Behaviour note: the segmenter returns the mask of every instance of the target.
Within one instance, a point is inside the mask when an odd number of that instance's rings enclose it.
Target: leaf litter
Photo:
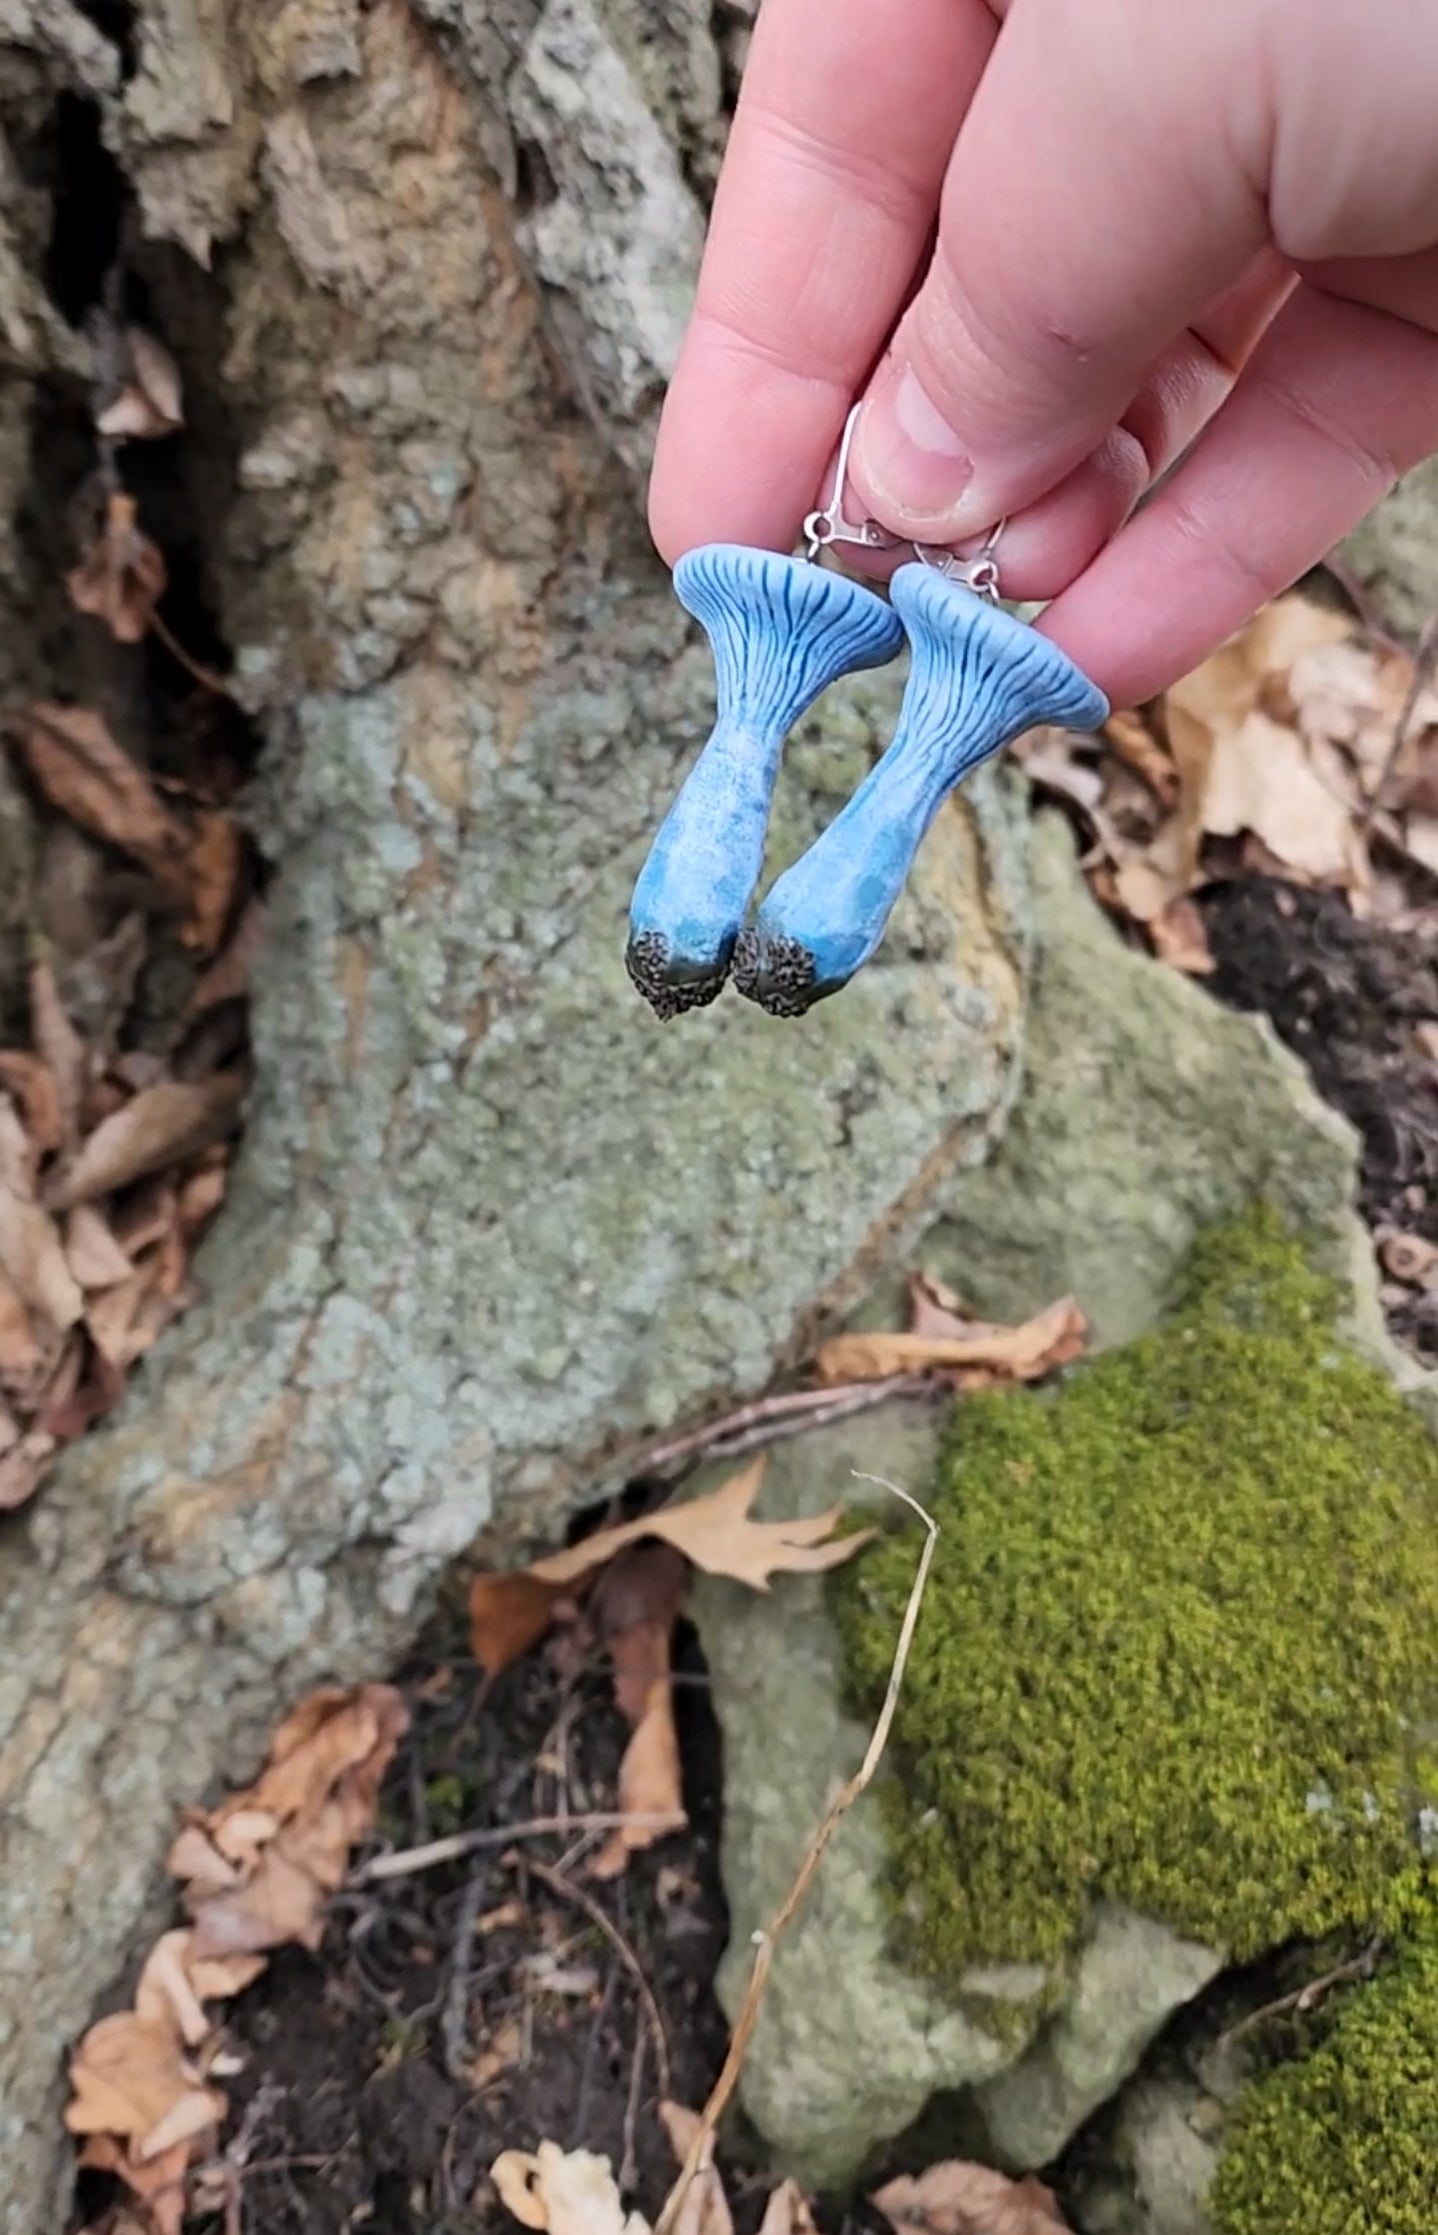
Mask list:
[[[1349,616],[1297,592],[1278,599],[1156,703],[1111,717],[1097,741],[1041,729],[1015,749],[1037,785],[1069,803],[1093,837],[1086,865],[1095,894],[1111,913],[1139,928],[1158,957],[1190,975],[1210,975],[1215,968],[1194,894],[1235,871],[1276,875],[1302,886],[1340,892],[1356,915],[1392,916],[1411,904],[1412,873],[1438,874],[1438,695],[1431,644],[1413,652],[1371,637]]]

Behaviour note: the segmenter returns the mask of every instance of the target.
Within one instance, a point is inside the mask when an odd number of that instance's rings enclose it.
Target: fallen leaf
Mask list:
[[[1081,1355],[1088,1335],[1087,1321],[1075,1301],[1066,1297],[1014,1329],[985,1327],[976,1333],[952,1336],[877,1331],[836,1336],[821,1346],[814,1364],[820,1383],[844,1383],[886,1378],[894,1374],[937,1369],[977,1369],[1006,1380],[1027,1381],[1041,1376]]]
[[[165,807],[150,780],[114,740],[101,716],[89,709],[36,704],[17,720],[12,732],[28,768],[52,805],[87,832],[136,859],[172,889],[184,890],[191,841],[183,823]]]
[[[604,1880],[620,1876],[633,1852],[644,1849],[686,1825],[678,1740],[673,1718],[672,1689],[666,1648],[664,1674],[654,1677],[643,1712],[634,1728],[621,1761],[618,1782],[618,1806],[621,1813],[658,1820],[620,1826],[613,1830],[589,1866],[589,1875]]]
[[[492,2165],[489,2173],[503,2205],[526,2227],[556,2235],[648,2235],[647,2225],[638,2214],[625,2215],[608,2158],[582,2150],[565,2152],[552,2142],[542,2140],[536,2153],[505,2151]]]
[[[272,1742],[269,1760],[257,1783],[181,1833],[170,1853],[171,1870],[189,1879],[184,1898],[193,1920],[192,1962],[248,1956],[292,1942],[314,1949],[323,1935],[325,1900],[345,1876],[350,1847],[373,1825],[380,1783],[408,1724],[408,1711],[394,1687],[372,1683],[349,1691],[326,1687],[307,1697],[284,1720]]]
[[[120,1245],[104,1215],[91,1204],[79,1204],[69,1212],[65,1220],[64,1244],[68,1267],[83,1290],[96,1291],[112,1288],[130,1278],[133,1270],[131,1259]]]
[[[195,1154],[223,1138],[236,1124],[247,1081],[239,1071],[224,1071],[200,1081],[167,1080],[142,1090],[100,1123],[82,1144],[73,1160],[45,1187],[49,1207],[63,1211],[129,1184]]]
[[[1155,955],[1171,967],[1190,975],[1211,975],[1217,967],[1209,944],[1204,919],[1194,901],[1185,895],[1171,900],[1146,924]]]
[[[185,944],[204,955],[213,955],[221,947],[233,910],[243,859],[243,842],[238,828],[230,815],[214,810],[200,812],[190,850],[190,916],[181,934]]]
[[[261,901],[251,900],[244,909],[229,942],[210,967],[198,980],[191,994],[186,1013],[192,1019],[248,994],[253,966],[263,944],[267,916]]]
[[[1353,800],[1336,795],[1315,773],[1303,741],[1296,732],[1256,710],[1238,728],[1215,737],[1203,807],[1204,830],[1218,836],[1252,831],[1288,869],[1314,884],[1339,884],[1350,890],[1361,888],[1367,876],[1366,854],[1355,821]]]
[[[554,1617],[557,1603],[565,1594],[562,1586],[541,1583],[525,1570],[474,1577],[470,1587],[469,1602],[472,1648],[476,1661],[487,1676],[493,1677],[529,1650],[544,1635]]]
[[[104,621],[117,642],[136,644],[149,632],[154,608],[168,585],[168,571],[158,546],[138,527],[138,509],[134,498],[121,491],[110,494],[101,529],[79,565],[66,576],[67,591],[77,611]]]
[[[63,1141],[68,1142],[75,1137],[83,1104],[88,1066],[85,1045],[62,1004],[51,967],[41,959],[31,969],[29,987],[31,1030],[37,1052],[51,1075],[58,1099]]]
[[[673,2235],[732,2235],[732,2216],[719,2173],[714,2164],[714,2137],[712,2131],[706,2134],[696,2170],[685,2192],[674,2223]],[[700,2115],[673,2101],[660,2101],[658,2111],[677,2162],[684,2165],[702,2125]]]
[[[1104,741],[1150,788],[1162,806],[1169,809],[1176,803],[1180,789],[1180,776],[1169,750],[1155,735],[1142,714],[1131,709],[1110,715],[1101,732]]]
[[[28,1141],[37,1160],[59,1148],[65,1137],[65,1126],[57,1083],[46,1062],[30,1051],[0,1050],[0,1089],[10,1095],[18,1109]]]
[[[0,1512],[14,1511],[27,1502],[40,1484],[56,1449],[56,1442],[53,1436],[32,1430],[21,1437],[20,1441],[0,1457]]]
[[[6,1274],[0,1269],[0,1383],[18,1397],[32,1386],[36,1375],[44,1365],[45,1353],[36,1339],[29,1312],[23,1300]]]
[[[29,1310],[43,1315],[58,1331],[72,1326],[84,1312],[84,1296],[66,1261],[62,1237],[48,1211],[32,1197],[29,1148],[12,1103],[0,1094],[0,1268]]]
[[[126,2210],[114,2221],[101,2223],[105,2235],[181,2235],[187,2204],[187,2174],[199,2137],[183,2141],[169,2150],[145,2161],[135,2157],[109,2134],[99,2134],[88,2137],[78,2160],[83,2168],[110,2173],[122,2180],[146,2208],[143,2223]]]
[[[916,2178],[904,2176],[889,2182],[870,2199],[901,2235],[1070,2235],[1053,2193],[1032,2175],[1017,2182],[988,2167],[956,2160],[938,2163]]]
[[[807,2199],[794,2181],[786,2180],[770,2194],[758,2235],[817,2235],[817,2229]]]
[[[67,2129],[76,2134],[109,2134],[134,2143],[133,2155],[142,2159],[158,2155],[189,2135],[219,2123],[227,2104],[221,2092],[205,2086],[184,2053],[182,2038],[172,2023],[126,2010],[101,2020],[86,2032],[70,2064],[69,2077],[74,2093],[64,2113]]]
[[[817,1573],[847,1561],[872,1532],[831,1540],[845,1513],[841,1503],[821,1515],[774,1521],[756,1521],[750,1512],[764,1474],[765,1458],[761,1456],[704,1497],[668,1507],[584,1539],[575,1546],[534,1563],[528,1573],[544,1582],[569,1583],[609,1561],[620,1548],[648,1536],[662,1538],[707,1573],[725,1576],[766,1592],[773,1573]]]
[[[762,1457],[704,1497],[668,1507],[582,1539],[578,1544],[511,1574],[476,1576],[471,1583],[469,1604],[475,1657],[491,1676],[538,1641],[572,1593],[624,1549],[646,1538],[662,1539],[698,1567],[767,1592],[772,1573],[819,1573],[852,1557],[874,1532],[863,1531],[833,1540],[845,1509],[839,1504],[823,1515],[775,1522],[756,1521],[749,1512],[763,1475]]]
[[[133,326],[126,334],[130,377],[121,392],[95,419],[97,431],[109,440],[162,438],[184,426],[180,375],[171,354],[146,330]]]
[[[632,1727],[646,1714],[654,1682],[668,1679],[670,1668],[670,1637],[689,1594],[689,1569],[683,1558],[669,1544],[653,1542],[632,1545],[609,1564],[596,1585],[588,1605],[589,1618],[611,1661],[616,1703]]]

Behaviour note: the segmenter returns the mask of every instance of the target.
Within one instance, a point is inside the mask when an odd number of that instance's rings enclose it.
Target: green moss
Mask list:
[[[1304,2058],[1279,2066],[1251,2085],[1239,2100],[1209,2200],[1216,2235],[1431,2235],[1438,2222],[1438,1902],[1429,1894],[1426,1917],[1409,1928],[1395,1956],[1372,1983],[1336,1996],[1324,2013],[1323,2039]]]
[[[1438,1696],[1438,1446],[1381,1374],[1336,1341],[1337,1294],[1268,1213],[1257,1212],[1200,1243],[1172,1317],[1154,1333],[1076,1369],[1056,1391],[988,1394],[962,1403],[936,1504],[942,1535],[890,1745],[888,1791],[902,1936],[908,1961],[951,1982],[969,1959],[1060,1959],[1079,1939],[1096,1898],[1118,1899],[1243,1958],[1293,1936],[1314,1937],[1371,1920],[1417,1850],[1416,1809],[1433,1788],[1417,1737]],[[877,1707],[914,1566],[908,1534],[880,1543],[835,1585],[858,1706]]]

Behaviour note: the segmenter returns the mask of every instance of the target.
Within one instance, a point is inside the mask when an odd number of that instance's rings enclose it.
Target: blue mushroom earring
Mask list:
[[[712,735],[661,827],[635,889],[626,962],[631,978],[661,1018],[714,1000],[732,967],[736,990],[775,1016],[796,1016],[843,987],[875,952],[921,843],[943,801],[964,777],[1029,728],[1046,722],[1089,731],[1108,718],[1108,701],[1065,653],[1000,608],[996,549],[1002,522],[974,560],[915,546],[916,559],[893,575],[890,604],[854,582],[801,561],[728,545],[707,546],[681,560],[674,577],[677,595],[706,628],[715,657],[719,711]],[[894,739],[836,819],[769,891],[752,925],[740,928],[760,872],[770,803],[785,734],[832,681],[894,657],[907,635],[913,656]],[[895,542],[872,522],[850,525],[841,512],[854,412],[845,428],[830,506],[805,520],[809,562],[834,542],[883,548]]]
[[[776,883],[737,943],[733,972],[736,990],[776,1016],[795,1016],[842,988],[873,955],[938,807],[966,775],[1028,729],[1047,722],[1086,732],[1108,718],[1108,700],[1061,650],[998,606],[997,530],[975,561],[926,553],[897,571],[890,585],[893,607],[902,618],[911,648],[911,668],[893,741],[831,825]]]
[[[771,799],[785,736],[826,688],[845,674],[888,663],[905,641],[900,617],[874,590],[814,564],[821,551],[839,542],[878,548],[887,540],[873,524],[850,525],[841,511],[854,412],[844,431],[830,505],[805,519],[806,559],[727,544],[707,545],[681,558],[673,574],[676,595],[706,630],[716,666],[717,714],[714,729],[655,837],[632,896],[626,965],[632,981],[662,1020],[713,1001],[724,985],[746,911],[761,873]]]

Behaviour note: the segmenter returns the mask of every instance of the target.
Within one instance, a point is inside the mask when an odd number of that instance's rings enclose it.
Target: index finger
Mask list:
[[[764,0],[718,190],[691,323],[665,406],[651,485],[650,522],[656,542],[670,563],[699,543],[724,540],[785,550],[792,546],[843,424],[904,304],[927,244],[954,139],[997,32],[987,0]]]

